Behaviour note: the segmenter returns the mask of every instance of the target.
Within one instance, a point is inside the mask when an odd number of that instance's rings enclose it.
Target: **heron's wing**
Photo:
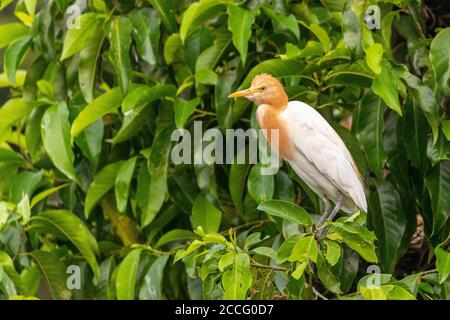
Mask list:
[[[296,101],[290,101],[282,116],[286,123],[290,138],[293,140],[295,148],[294,152],[299,152],[323,174],[324,174],[335,187],[354,201],[358,207],[367,212],[367,205],[362,182],[356,165],[350,153],[342,140],[332,127],[328,123],[316,110],[304,103]]]

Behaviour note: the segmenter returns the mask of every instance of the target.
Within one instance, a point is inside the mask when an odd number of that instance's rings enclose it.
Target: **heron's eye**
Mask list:
[[[266,86],[262,86],[261,89],[263,91],[264,91],[268,88]]]

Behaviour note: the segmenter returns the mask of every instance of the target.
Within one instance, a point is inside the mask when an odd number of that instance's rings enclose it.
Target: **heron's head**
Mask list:
[[[281,83],[277,79],[272,76],[268,74],[259,74],[253,78],[250,88],[232,93],[227,97],[231,98],[244,97],[258,105],[266,104],[276,108],[283,108],[288,104],[288,99],[286,94]]]

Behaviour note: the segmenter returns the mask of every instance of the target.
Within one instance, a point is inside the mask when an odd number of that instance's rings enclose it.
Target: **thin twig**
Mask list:
[[[328,298],[324,296],[317,290],[313,287],[312,288],[313,293],[317,296],[316,297],[323,299],[321,300],[329,300]]]
[[[265,269],[277,271],[281,271],[285,272],[286,270],[286,269],[281,267],[277,267],[266,265],[261,264],[257,263],[252,263],[249,265],[254,268]]]

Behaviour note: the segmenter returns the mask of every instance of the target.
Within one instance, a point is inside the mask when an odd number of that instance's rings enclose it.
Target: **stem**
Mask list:
[[[256,263],[251,263],[250,266],[254,268],[265,269],[277,271],[281,271],[285,272],[286,270],[286,269],[281,267],[277,267],[266,265],[261,264],[254,262]]]
[[[423,271],[420,272],[421,276],[428,274],[429,274],[437,272],[437,269],[432,269]]]
[[[317,296],[315,297],[317,297],[323,300],[329,300],[328,298],[323,295],[317,290],[313,287],[312,288],[313,293]]]

